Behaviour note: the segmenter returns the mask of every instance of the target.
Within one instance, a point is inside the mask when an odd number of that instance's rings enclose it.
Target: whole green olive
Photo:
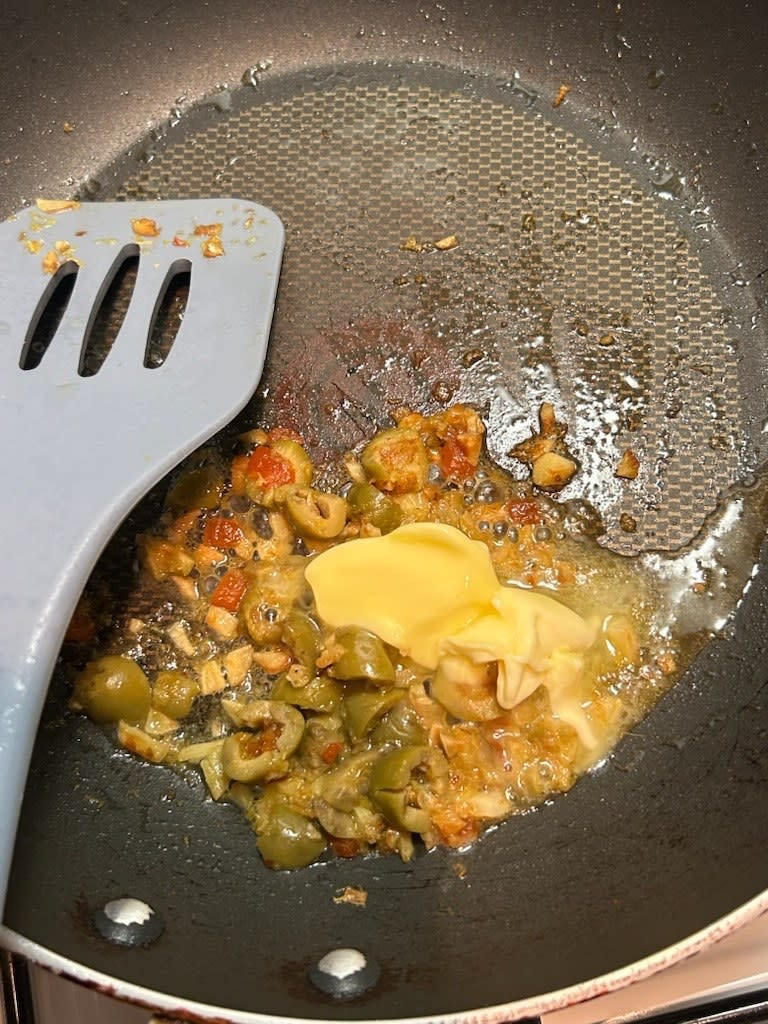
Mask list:
[[[144,721],[150,709],[151,693],[149,682],[144,672],[134,660],[120,655],[106,655],[89,662],[75,680],[72,702],[73,706],[84,711],[90,718],[100,723],[110,723],[122,720],[132,724],[139,724]]]
[[[264,832],[258,836],[257,845],[261,855],[268,867],[275,869],[293,870],[306,866],[318,858],[326,847],[326,841],[315,825],[303,815],[283,804],[277,804],[274,808]]]

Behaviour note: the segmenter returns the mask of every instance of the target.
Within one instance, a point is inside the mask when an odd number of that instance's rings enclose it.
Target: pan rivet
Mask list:
[[[112,900],[94,911],[93,921],[100,934],[111,942],[126,946],[146,946],[157,940],[164,930],[164,924],[160,915],[142,900],[126,897]]]
[[[378,965],[358,950],[349,948],[338,948],[327,953],[314,965],[309,968],[309,978],[320,991],[335,998],[341,999],[359,996],[373,987],[379,979],[380,971]]]

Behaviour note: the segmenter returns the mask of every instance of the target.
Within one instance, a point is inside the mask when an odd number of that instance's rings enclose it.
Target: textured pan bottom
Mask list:
[[[540,402],[550,400],[570,424],[573,447],[584,467],[568,493],[593,499],[605,516],[608,544],[627,553],[650,547],[673,548],[689,538],[739,471],[741,406],[737,347],[727,330],[727,317],[686,234],[668,214],[660,194],[644,193],[624,169],[526,105],[531,96],[519,87],[486,95],[462,76],[441,70],[378,81],[370,70],[308,90],[303,77],[267,94],[245,89],[216,101],[226,108],[202,125],[182,121],[123,182],[116,195],[125,199],[241,195],[272,206],[285,222],[288,238],[270,358],[252,418],[297,426],[316,449],[339,452],[387,422],[389,411],[405,403],[427,411],[460,399],[476,404],[487,416],[491,453],[508,466],[507,451],[528,432]],[[640,476],[630,485],[614,478],[614,469],[627,446],[640,457]],[[431,244],[452,235],[459,245],[442,251]]]

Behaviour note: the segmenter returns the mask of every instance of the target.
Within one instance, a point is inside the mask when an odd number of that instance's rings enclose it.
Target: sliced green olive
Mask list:
[[[283,624],[296,604],[308,589],[304,576],[304,559],[300,556],[290,556],[285,558],[266,561],[255,566],[252,573],[252,582],[247,591],[240,606],[240,615],[250,637],[258,644],[278,643],[282,638]]]
[[[168,493],[166,499],[166,506],[174,510],[213,509],[219,506],[223,490],[223,476],[221,471],[218,467],[211,465],[206,465],[188,471],[177,480]]]
[[[327,771],[329,767],[328,761],[329,751],[337,750],[340,754],[346,748],[347,738],[341,718],[340,704],[330,713],[317,711],[307,718],[301,744],[297,754],[303,764]]]
[[[322,645],[322,631],[317,622],[304,612],[298,609],[293,609],[288,615],[282,626],[282,639],[292,651],[299,663],[311,672],[315,672],[315,667]]]
[[[342,681],[361,680],[384,686],[395,682],[394,668],[381,639],[371,632],[357,627],[350,626],[341,628],[335,631],[335,639],[343,650],[342,656],[328,669],[330,675]]]
[[[380,432],[366,447],[361,454],[361,463],[369,481],[384,491],[397,494],[421,490],[427,482],[429,463],[426,449],[417,431],[406,428],[395,428]]]
[[[462,655],[446,655],[440,661],[430,686],[430,695],[438,701],[453,715],[466,721],[486,721],[497,717],[504,712],[496,700],[496,670],[494,665],[486,664],[475,664]]]
[[[222,747],[221,758],[224,771],[229,778],[242,782],[251,783],[278,778],[288,772],[288,759],[298,746],[304,730],[304,719],[300,711],[288,704],[278,701],[257,700],[242,704],[236,701],[222,700],[222,708],[236,726],[248,728],[253,731],[239,731],[227,737]]]
[[[322,826],[332,835],[339,838],[364,840],[373,843],[380,830],[381,818],[366,796],[370,768],[376,756],[374,752],[368,751],[360,753],[348,755],[337,767],[321,776],[315,784],[315,797],[313,809]]]
[[[373,689],[347,690],[344,695],[343,706],[346,725],[351,738],[355,740],[361,739],[368,734],[383,716],[403,699],[403,691],[393,688],[389,689]]]
[[[296,487],[287,492],[285,501],[286,511],[295,528],[304,536],[316,539],[330,539],[339,535],[346,524],[347,506],[345,499],[335,494],[320,491],[306,487]]]
[[[342,696],[342,690],[339,684],[333,680],[326,677],[315,677],[304,686],[294,686],[286,676],[282,676],[277,680],[272,689],[272,698],[302,708],[315,711],[331,712],[339,706]]]
[[[426,732],[415,709],[409,701],[403,699],[376,725],[372,735],[372,740],[378,748],[390,743],[395,743],[400,746],[418,744],[426,742]]]
[[[400,828],[420,833],[429,829],[430,819],[426,811],[414,804],[414,774],[420,770],[431,776],[444,772],[445,766],[436,751],[425,744],[395,749],[381,756],[373,766],[369,780],[369,797],[391,823]]]
[[[270,441],[270,446],[274,452],[290,463],[294,473],[294,483],[299,486],[304,487],[311,485],[314,474],[314,468],[309,455],[300,443],[288,438],[278,438]]]
[[[350,812],[359,804],[366,787],[371,766],[376,758],[375,752],[366,751],[347,756],[337,767],[321,776],[318,782],[317,795],[334,807],[341,811]]]
[[[315,861],[322,853],[326,846],[326,842],[319,830],[308,818],[287,806],[278,804],[274,807],[270,816],[268,830],[258,836],[257,845],[261,855],[268,867],[275,869],[291,870],[301,868]]]
[[[353,839],[374,843],[381,831],[381,815],[373,809],[369,801],[362,797],[351,811],[343,811],[331,805],[321,798],[317,799],[313,806],[314,813],[323,829],[330,835],[342,839]]]
[[[388,533],[399,526],[402,520],[402,514],[398,505],[371,483],[355,483],[350,489],[346,497],[350,511],[380,530],[384,534]]]
[[[200,765],[204,780],[213,799],[218,801],[227,793],[229,785],[229,779],[224,769],[221,754],[221,747],[217,750],[213,751],[200,760]]]
[[[122,720],[132,724],[142,723],[150,710],[151,692],[147,676],[136,662],[128,657],[117,655],[107,655],[89,662],[75,680],[72,703],[76,708],[84,710],[89,717],[100,723],[110,723]]]
[[[173,719],[180,719],[189,714],[196,698],[200,692],[200,686],[195,679],[179,671],[160,671],[153,682],[151,701],[154,708]]]

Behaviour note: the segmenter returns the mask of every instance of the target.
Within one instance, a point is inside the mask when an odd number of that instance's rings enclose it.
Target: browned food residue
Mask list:
[[[565,84],[561,84],[552,102],[553,109],[561,106],[564,101],[571,90],[573,86],[563,83]]]
[[[220,237],[215,235],[206,239],[201,246],[203,254],[206,258],[215,258],[224,255],[225,251]]]
[[[154,219],[144,217],[142,218],[133,218],[131,222],[134,233],[141,238],[152,238],[160,235],[161,230]]]
[[[39,210],[44,213],[57,213],[80,208],[81,204],[78,200],[59,200],[37,199],[35,204]]]
[[[459,243],[457,236],[453,235],[449,235],[434,242],[434,247],[441,251],[447,251],[457,247]]]
[[[339,904],[347,904],[364,907],[367,903],[368,898],[368,894],[366,890],[360,887],[348,885],[336,892],[333,898],[334,903]]]
[[[624,479],[635,479],[638,475],[640,464],[639,459],[633,450],[628,448],[623,453],[615,471],[615,476]]]
[[[530,468],[532,481],[536,487],[551,492],[560,490],[572,479],[579,467],[578,462],[568,449],[565,441],[568,425],[557,420],[551,403],[546,402],[541,405],[539,412],[539,431],[517,445],[511,450],[510,455]]]

